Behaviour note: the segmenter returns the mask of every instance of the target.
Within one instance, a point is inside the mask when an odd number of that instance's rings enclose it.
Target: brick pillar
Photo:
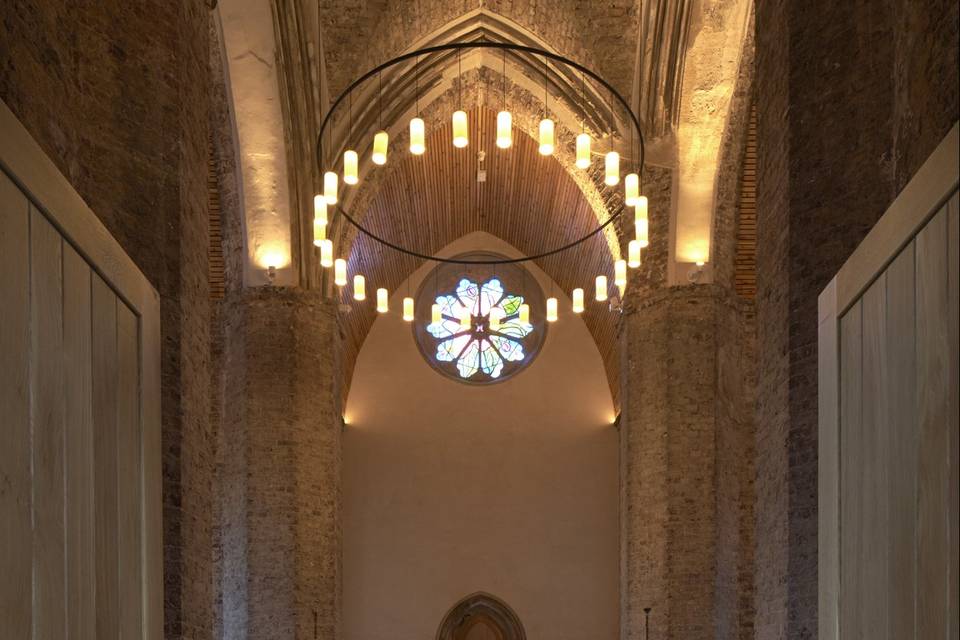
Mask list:
[[[339,338],[335,304],[315,292],[289,288],[266,287],[243,290],[228,298],[225,308],[223,481],[223,633],[231,638],[332,640],[339,635],[341,582],[340,561],[341,537],[341,419],[339,396]]]
[[[711,284],[660,289],[646,295],[628,296],[622,321],[621,509],[622,545],[621,623],[623,640],[644,639],[644,607],[652,607],[651,636],[666,639],[736,638],[741,624],[738,604],[744,559],[749,547],[749,527],[742,527],[743,505],[751,501],[749,477],[742,469],[750,465],[749,451],[743,444],[750,439],[749,416],[743,384],[748,355],[744,355],[743,305],[727,287]]]

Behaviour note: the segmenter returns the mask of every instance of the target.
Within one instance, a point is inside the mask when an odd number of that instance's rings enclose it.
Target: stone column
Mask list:
[[[224,309],[225,329],[224,367],[225,371],[223,481],[223,635],[231,638],[332,640],[339,636],[341,579],[340,565],[341,437],[339,338],[335,303],[312,291],[290,288],[248,288],[227,299]]]
[[[621,474],[622,579],[621,637],[625,640],[644,639],[644,607],[652,607],[651,634],[654,638],[691,639],[740,637],[740,588],[749,588],[749,579],[741,583],[741,572],[749,573],[749,540],[741,521],[751,515],[741,508],[750,502],[750,457],[744,443],[750,440],[749,413],[743,386],[748,357],[741,348],[746,338],[742,302],[725,286],[710,284],[659,289],[645,295],[628,296],[621,322],[622,355]]]

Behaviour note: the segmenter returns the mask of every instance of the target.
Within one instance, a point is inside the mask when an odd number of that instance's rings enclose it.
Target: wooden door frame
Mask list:
[[[949,132],[819,296],[818,331],[818,511],[818,631],[820,640],[839,640],[840,552],[840,346],[840,319],[956,191],[960,180],[960,134],[957,123]]]
[[[160,297],[155,289],[51,160],[1,99],[0,101],[0,167],[90,266],[134,312],[140,321],[139,368],[141,385],[140,412],[142,471],[142,540],[141,554],[143,566],[143,640],[162,640],[163,631],[161,418],[160,399]]]

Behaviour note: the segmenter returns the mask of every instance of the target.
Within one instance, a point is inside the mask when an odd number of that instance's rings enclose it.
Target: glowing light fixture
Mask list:
[[[609,151],[605,157],[605,184],[609,186],[614,186],[618,184],[620,179],[620,159],[619,154],[615,151]]]
[[[554,123],[550,118],[545,118],[540,122],[539,129],[539,153],[542,155],[551,155],[554,151],[555,134]]]
[[[518,312],[518,319],[520,323],[525,324],[530,324],[530,308],[528,304],[524,303],[520,305]]]
[[[339,258],[334,261],[334,282],[336,286],[341,287],[346,286],[348,280],[347,277],[347,264],[345,259]]]
[[[641,264],[641,246],[639,240],[631,240],[628,244],[628,266],[631,268],[638,268]]]
[[[386,131],[382,130],[375,134],[372,154],[371,158],[374,163],[378,165],[386,165],[387,159],[389,136]]]
[[[442,322],[442,314],[441,305],[434,303],[431,308],[431,320],[432,324],[437,325]]]
[[[320,243],[320,265],[325,268],[332,267],[334,263],[333,252],[333,242],[329,239],[323,239]]]
[[[389,298],[387,289],[383,288],[378,288],[376,292],[376,311],[379,313],[387,313],[389,310]]]
[[[313,244],[319,247],[322,241],[326,239],[326,225],[320,218],[315,218],[313,225]]]
[[[314,196],[314,219],[320,221],[322,225],[326,226],[328,223],[328,207],[325,198],[321,193]]]
[[[354,300],[361,301],[365,300],[366,296],[365,277],[360,274],[355,274],[353,281],[353,296]]]
[[[607,277],[604,275],[600,275],[596,277],[596,284],[595,299],[598,301],[603,301],[607,300],[608,292],[608,288]]]
[[[416,117],[410,120],[409,131],[410,129],[410,145],[409,149],[412,154],[417,155],[422,155],[425,151],[425,124],[423,119]]]
[[[591,139],[590,135],[584,132],[579,134],[576,139],[576,166],[581,169],[586,169],[590,167],[591,163]]]
[[[359,182],[358,171],[358,153],[354,150],[348,150],[344,152],[343,161],[343,183],[351,185],[355,185]]]
[[[625,204],[628,206],[635,206],[639,197],[639,177],[637,173],[630,173],[625,176],[624,182],[625,194]]]
[[[614,273],[615,271],[614,281],[615,285],[621,290],[621,295],[627,284],[627,261],[621,259],[614,262]]]
[[[458,148],[463,148],[467,146],[469,142],[468,137],[468,121],[466,112],[462,110],[454,111],[452,118],[453,132],[453,145]]]
[[[649,231],[648,208],[648,200],[646,196],[638,196],[635,206],[635,223],[636,237],[639,242],[641,247],[645,247],[649,245]]]
[[[497,129],[496,144],[498,148],[505,149],[511,147],[512,143],[512,114],[508,111],[500,111],[497,116]]]
[[[411,297],[405,297],[403,300],[403,320],[411,323],[414,319],[414,299]]]
[[[471,330],[472,322],[472,314],[470,309],[466,307],[462,307],[460,314],[460,331],[462,332]]]
[[[581,288],[575,288],[572,293],[572,308],[573,312],[578,314],[583,312],[585,307],[584,304],[584,290]]]
[[[499,332],[501,328],[501,323],[505,312],[500,307],[494,307],[490,309],[489,316],[489,330],[493,332]]]
[[[551,297],[546,300],[546,320],[549,322],[556,322],[558,318],[558,303],[557,298]]]
[[[338,179],[337,173],[333,171],[327,171],[324,175],[324,197],[328,205],[333,205],[337,203]]]

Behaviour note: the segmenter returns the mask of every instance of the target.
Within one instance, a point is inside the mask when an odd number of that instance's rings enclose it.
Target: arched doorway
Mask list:
[[[483,593],[477,593],[460,600],[446,615],[438,631],[437,640],[526,640],[525,631],[516,613],[505,603],[492,595]]]

